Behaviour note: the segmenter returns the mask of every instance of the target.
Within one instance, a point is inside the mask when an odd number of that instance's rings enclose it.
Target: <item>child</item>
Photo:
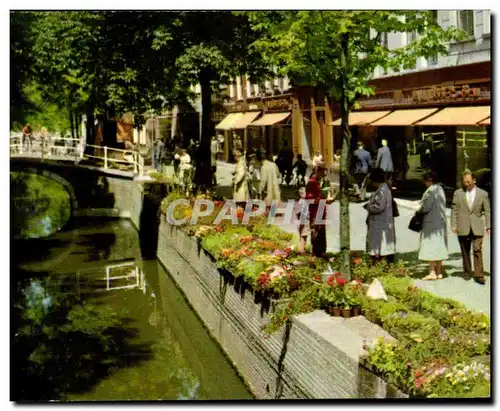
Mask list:
[[[298,191],[298,197],[296,205],[296,215],[299,220],[299,251],[301,254],[305,254],[305,247],[307,242],[307,238],[311,235],[308,208],[308,204],[305,199],[306,197],[306,191],[305,187],[301,187]]]

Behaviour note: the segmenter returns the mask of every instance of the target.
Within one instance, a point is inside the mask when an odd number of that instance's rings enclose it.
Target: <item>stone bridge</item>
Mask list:
[[[63,186],[69,194],[71,202],[71,216],[119,217],[130,218],[138,223],[142,205],[142,194],[143,188],[141,183],[151,179],[147,177],[136,177],[133,172],[105,169],[89,165],[85,165],[66,160],[58,160],[22,157],[10,157],[10,171],[38,174],[57,182]]]

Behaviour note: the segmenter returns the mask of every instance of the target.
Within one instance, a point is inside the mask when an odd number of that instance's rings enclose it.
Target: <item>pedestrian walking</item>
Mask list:
[[[161,166],[163,161],[164,151],[165,146],[161,138],[160,138],[156,140],[153,153],[153,166],[157,171],[161,171]]]
[[[282,183],[286,183],[288,186],[290,182],[292,177],[293,158],[294,156],[292,149],[288,145],[288,140],[284,140],[283,146],[278,155],[278,159],[277,163],[280,173],[282,176]]]
[[[358,147],[353,153],[354,163],[354,177],[356,181],[354,186],[356,194],[358,195],[361,201],[364,201],[365,195],[365,186],[366,178],[369,172],[372,162],[370,153],[364,148],[364,144],[362,142],[358,142]]]
[[[191,158],[186,149],[183,148],[180,155],[176,154],[178,156],[179,164],[179,178],[182,189],[183,192],[187,192],[191,185],[192,178],[192,174],[193,166],[191,162]]]
[[[483,268],[482,245],[486,226],[486,232],[490,234],[491,226],[490,207],[489,198],[487,192],[476,186],[476,180],[474,174],[467,170],[462,177],[463,188],[455,191],[453,198],[451,217],[451,229],[457,235],[461,250],[463,262],[464,276],[465,280],[470,280],[472,276],[471,255],[471,244],[474,258],[474,280],[480,284],[485,284]]]
[[[306,187],[300,187],[298,191],[298,197],[296,202],[295,211],[296,216],[299,221],[299,244],[298,249],[301,254],[305,254],[305,249],[307,242],[308,238],[311,236],[311,232],[309,216],[308,204],[306,200]]]
[[[217,154],[219,150],[219,143],[216,136],[212,136],[211,144],[210,148],[211,154],[211,167],[212,179],[212,183],[214,187],[217,186],[216,171],[217,173]]]
[[[376,191],[364,207],[368,212],[367,225],[366,252],[372,257],[372,263],[376,263],[384,259],[391,264],[394,260],[396,238],[395,237],[395,228],[393,211],[391,190],[385,180],[385,174],[383,170],[377,168],[373,170],[370,175],[371,180],[377,188]]]
[[[29,123],[24,126],[22,130],[22,134],[21,145],[26,148],[26,150],[30,151],[32,150],[33,136],[33,131],[31,125]]]
[[[281,200],[281,196],[279,180],[279,172],[278,167],[274,161],[272,161],[272,155],[269,153],[264,159],[261,169],[260,174],[260,192],[263,200],[264,200],[267,207],[271,206],[273,200],[280,202]]]
[[[297,180],[297,186],[300,187],[305,186],[305,177],[307,170],[307,164],[303,159],[302,154],[297,154],[297,159],[295,163],[293,165],[293,169],[296,170]]]
[[[386,139],[383,139],[381,143],[383,145],[378,150],[377,154],[377,158],[375,168],[379,168],[384,172],[385,176],[385,180],[389,185],[389,187],[392,187],[393,179],[394,168],[393,163],[391,152],[388,146],[388,143]]]
[[[248,182],[249,192],[250,198],[255,199],[260,198],[260,165],[257,159],[255,154],[251,154],[249,157],[248,172],[248,178],[247,176]]]
[[[324,199],[322,191],[322,181],[325,176],[327,168],[323,162],[318,162],[311,177],[308,182],[306,188],[306,199],[314,201],[309,206],[309,212],[312,250],[313,254],[318,257],[322,257],[325,255],[327,247],[326,236],[326,225],[316,221],[319,204],[321,200],[326,200],[326,204],[332,203],[336,198],[332,198]],[[325,207],[323,220],[326,220],[327,214],[326,208]]]
[[[437,174],[431,171],[426,173],[423,180],[427,188],[422,198],[422,204],[418,212],[423,214],[422,226],[418,256],[419,260],[425,261],[429,261],[429,274],[422,279],[424,280],[435,280],[443,278],[442,267],[442,261],[448,259],[448,253],[446,207],[446,199],[444,191],[441,185],[437,183]]]
[[[175,148],[173,153],[174,157],[173,159],[174,169],[174,173],[177,177],[179,174],[180,159],[181,153],[181,147],[180,149],[179,145],[175,145]]]
[[[245,161],[241,151],[237,149],[233,150],[233,155],[235,159],[236,164],[235,169],[233,180],[233,200],[240,206],[244,207],[248,199],[249,195],[248,190],[247,173]]]

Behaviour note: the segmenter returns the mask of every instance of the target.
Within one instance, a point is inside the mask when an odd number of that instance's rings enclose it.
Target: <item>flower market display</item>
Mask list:
[[[256,292],[271,300],[272,311],[264,332],[269,334],[279,330],[292,316],[323,309],[331,315],[348,317],[362,314],[370,321],[380,326],[395,338],[396,342],[379,341],[373,345],[364,347],[368,354],[364,360],[367,366],[387,381],[414,397],[488,397],[490,392],[490,377],[489,358],[491,347],[489,318],[483,314],[470,311],[456,301],[439,297],[419,289],[412,284],[408,268],[402,263],[390,266],[382,264],[371,266],[361,257],[353,257],[352,281],[348,282],[340,272],[340,261],[333,253],[322,259],[295,251],[293,234],[287,233],[278,227],[267,225],[266,215],[251,218],[248,224],[242,226],[243,209],[237,210],[239,224],[234,226],[228,218],[214,226],[213,221],[223,206],[223,201],[215,202],[215,208],[210,216],[200,217],[195,225],[186,224],[180,228],[199,241],[202,248],[214,258],[219,268],[226,270],[236,277],[240,277]],[[376,277],[383,285],[389,300],[373,300],[366,296],[366,288]],[[195,197],[189,203],[175,207],[175,219],[191,218]],[[185,197],[179,192],[172,189],[161,205],[164,212],[172,201]]]

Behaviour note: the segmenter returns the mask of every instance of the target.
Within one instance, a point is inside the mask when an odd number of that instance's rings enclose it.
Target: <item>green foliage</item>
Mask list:
[[[461,36],[454,26],[444,30],[435,22],[431,11],[415,10],[389,10],[347,11],[343,10],[313,11],[260,11],[247,13],[254,29],[260,36],[253,44],[253,48],[262,54],[264,61],[271,67],[277,67],[279,74],[288,76],[294,84],[312,86],[330,96],[330,100],[339,103],[342,120],[342,154],[340,164],[340,246],[343,251],[344,270],[347,280],[351,280],[351,272],[349,255],[350,241],[349,203],[346,183],[349,179],[351,135],[348,122],[349,112],[355,105],[359,97],[373,94],[374,90],[368,84],[377,67],[399,71],[403,68],[410,68],[420,56],[426,57],[446,53],[448,42]],[[419,35],[417,40],[401,48],[391,49],[381,39],[384,33],[406,33],[415,31]]]
[[[10,198],[11,208],[11,232],[12,238],[35,238],[49,235],[61,228],[69,220],[71,209],[70,196],[64,187],[58,183],[45,177],[30,173],[10,172],[10,186],[11,194]]]
[[[461,38],[461,33],[454,27],[443,29],[435,22],[431,11],[417,10],[331,11],[271,11],[253,12],[247,13],[254,28],[260,35],[253,45],[255,49],[260,50],[268,64],[278,66],[281,74],[287,75],[300,84],[325,87],[330,89],[330,93],[338,102],[342,93],[346,94],[351,105],[359,96],[372,94],[373,90],[368,87],[368,80],[372,78],[375,68],[380,67],[397,71],[403,68],[410,68],[419,56],[427,57],[447,53],[447,43],[455,39]],[[406,33],[413,32],[419,33],[417,40],[401,48],[389,49],[381,40],[382,33]],[[345,64],[342,64],[342,38],[347,38],[346,50],[347,54]]]

